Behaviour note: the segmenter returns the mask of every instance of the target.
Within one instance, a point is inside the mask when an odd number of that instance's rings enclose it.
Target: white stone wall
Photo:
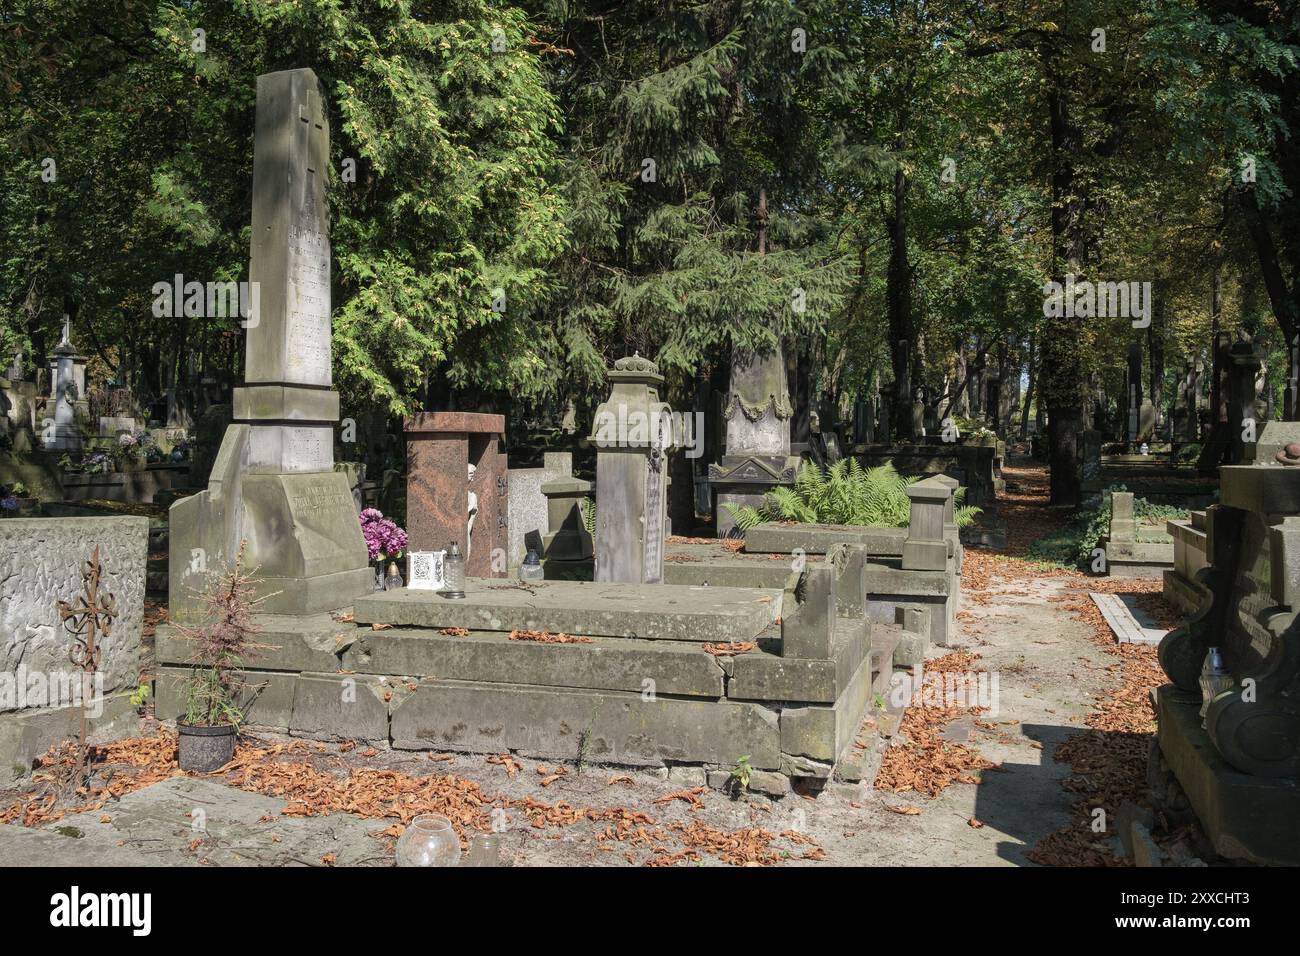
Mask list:
[[[544,537],[548,533],[547,502],[541,491],[542,486],[551,481],[572,476],[572,454],[568,452],[545,452],[543,468],[511,469],[508,473],[508,524],[509,568],[516,568],[526,556],[525,536],[530,532],[537,531]]]

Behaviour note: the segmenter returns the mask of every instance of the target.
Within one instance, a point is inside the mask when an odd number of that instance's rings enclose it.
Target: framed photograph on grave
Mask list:
[[[444,569],[445,550],[438,551],[416,551],[408,552],[408,567],[407,588],[411,589],[441,591],[445,586]]]

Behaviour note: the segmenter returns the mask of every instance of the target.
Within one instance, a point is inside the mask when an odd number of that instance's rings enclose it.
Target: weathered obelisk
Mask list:
[[[247,329],[245,386],[234,391],[234,423],[228,427],[206,491],[176,502],[171,509],[170,600],[173,620],[189,617],[203,572],[221,568],[246,540],[248,567],[258,567],[265,612],[303,614],[339,608],[371,589],[373,578],[347,478],[333,470],[333,429],[339,418],[339,395],[332,390],[330,260],[326,192],[329,146],[323,91],[312,69],[298,69],[258,77],[254,151],[251,278],[253,307],[244,322]]]
[[[766,494],[777,485],[793,483],[799,463],[798,456],[791,456],[791,420],[793,412],[788,389],[784,356],[779,340],[773,352],[764,354],[738,349],[733,352],[729,393],[724,413],[726,421],[726,444],[722,462],[710,465],[709,476],[713,490],[717,537],[729,536],[736,525],[727,506],[760,506]],[[768,216],[765,191],[760,191],[758,214],[758,254],[765,255]]]

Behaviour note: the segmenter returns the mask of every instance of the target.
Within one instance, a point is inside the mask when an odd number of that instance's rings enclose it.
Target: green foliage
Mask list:
[[[906,493],[907,486],[918,479],[914,476],[905,477],[899,474],[890,462],[864,469],[855,458],[844,458],[824,469],[806,460],[799,470],[793,487],[777,487],[767,494],[762,507],[724,505],[732,516],[738,529],[743,532],[765,521],[790,521],[805,523],[885,527],[905,527],[909,522],[911,502]],[[970,505],[955,509],[955,521],[960,528],[970,525],[982,509]],[[958,501],[964,499],[965,489],[960,487],[955,494]]]
[[[1029,559],[1057,566],[1077,567],[1089,565],[1098,542],[1108,534],[1111,517],[1111,492],[1128,490],[1123,484],[1114,484],[1087,500],[1071,521],[1057,531],[1043,537],[1033,543],[1028,552]],[[1182,506],[1154,503],[1144,498],[1134,497],[1134,513],[1138,528],[1138,539],[1143,540],[1143,526],[1156,528],[1162,531],[1165,520],[1185,520],[1190,514],[1190,509]]]
[[[731,779],[742,789],[748,789],[752,773],[751,759],[750,755],[743,755],[738,758],[730,774]]]
[[[145,702],[150,695],[150,685],[146,682],[142,682],[130,696],[129,701],[131,705],[138,708],[143,706]]]
[[[559,115],[527,17],[516,7],[474,0],[435,4],[355,0],[129,1],[103,25],[87,0],[19,0],[6,10],[0,44],[0,140],[11,159],[1,171],[0,344],[48,351],[65,310],[74,314],[74,341],[100,347],[111,368],[130,367],[144,393],[160,394],[162,367],[170,366],[184,383],[193,354],[203,369],[236,376],[243,345],[236,318],[154,318],[151,285],[181,272],[187,280],[247,280],[255,93],[258,74],[310,65],[324,85],[330,128],[330,193],[335,381],[350,404],[373,403],[401,415],[416,408],[432,371],[451,388],[538,393],[551,388],[547,328],[537,323],[535,309],[555,287],[548,265],[565,247],[564,204],[554,183]],[[40,178],[47,156],[58,163],[54,182]],[[355,183],[342,179],[344,159],[355,162]],[[206,31],[206,49],[194,50],[194,29]]]

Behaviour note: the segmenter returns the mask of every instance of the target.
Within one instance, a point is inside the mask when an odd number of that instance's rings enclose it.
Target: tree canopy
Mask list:
[[[1300,8],[1277,0],[808,0],[518,0],[514,3],[350,0],[14,0],[0,16],[0,132],[9,160],[0,171],[0,350],[43,357],[69,314],[77,343],[97,357],[99,372],[147,394],[206,376],[238,381],[243,345],[236,319],[153,317],[151,287],[177,274],[211,281],[247,279],[256,75],[310,65],[329,94],[335,378],[347,404],[399,415],[439,403],[535,406],[592,394],[610,361],[634,349],[655,358],[677,391],[729,362],[732,351],[785,344],[805,361],[824,409],[881,389],[894,435],[908,436],[916,393],[938,416],[978,412],[977,376],[995,371],[1022,396],[1019,415],[1048,418],[1055,498],[1071,499],[1076,435],[1097,395],[1121,393],[1128,344],[1145,342],[1152,383],[1172,379],[1186,360],[1207,359],[1211,329],[1247,329],[1278,359],[1300,328]],[[1152,329],[1138,332],[1127,319],[1044,315],[1044,284],[1066,278],[1152,283]]]

